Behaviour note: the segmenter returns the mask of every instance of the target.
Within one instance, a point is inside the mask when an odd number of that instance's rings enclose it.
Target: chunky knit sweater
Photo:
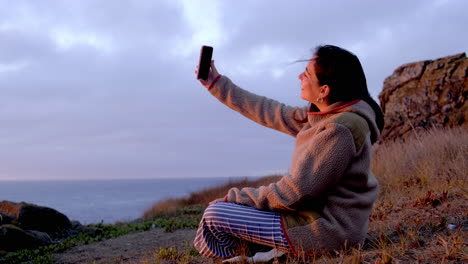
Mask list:
[[[265,97],[256,95],[237,87],[224,75],[209,89],[211,93],[220,101],[246,117],[264,126],[283,132],[296,138],[296,142],[289,173],[277,182],[257,188],[231,188],[225,198],[226,201],[242,204],[262,210],[275,211],[281,214],[283,229],[295,254],[313,254],[318,250],[336,250],[363,243],[367,232],[370,213],[378,191],[378,182],[370,170],[371,156],[371,144],[376,141],[379,134],[373,109],[364,100],[331,105],[325,112],[309,112],[307,107],[291,107]],[[305,123],[296,121],[307,118]]]

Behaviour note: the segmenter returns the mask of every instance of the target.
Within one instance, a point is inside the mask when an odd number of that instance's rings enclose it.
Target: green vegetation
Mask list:
[[[177,249],[170,247],[172,248],[160,248],[156,250],[156,257],[160,259],[177,259],[179,256],[179,252],[178,254]]]
[[[101,223],[88,225],[85,227],[91,228],[97,231],[92,235],[85,232],[81,232],[77,235],[68,237],[56,244],[45,246],[32,250],[22,250],[7,254],[2,258],[0,258],[0,263],[10,264],[23,263],[46,264],[53,263],[52,254],[63,251],[67,249],[75,246],[93,243],[103,240],[118,237],[133,232],[142,231],[146,231],[152,228],[162,228],[168,232],[178,229],[187,228],[194,228],[198,227],[204,207],[200,206],[186,206],[188,207],[178,209],[176,214],[157,217],[151,220],[136,220],[130,223],[124,223],[118,222],[114,225]]]
[[[155,263],[160,263],[162,261],[166,261],[174,263],[174,262],[179,263],[197,263],[195,258],[199,255],[196,249],[192,247],[186,252],[180,252],[176,249],[171,247],[169,248],[160,248],[156,250],[154,256]],[[145,261],[143,261],[143,264],[148,264],[153,263],[148,260]]]

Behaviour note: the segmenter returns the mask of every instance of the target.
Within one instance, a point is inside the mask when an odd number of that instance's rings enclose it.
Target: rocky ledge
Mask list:
[[[468,59],[464,53],[441,58],[434,60],[429,60],[405,64],[397,68],[392,75],[385,79],[383,91],[378,95],[385,118],[385,126],[380,139],[381,142],[387,141],[404,140],[410,135],[417,135],[421,132],[433,128],[461,126],[468,127],[468,107],[467,103],[468,87]]]

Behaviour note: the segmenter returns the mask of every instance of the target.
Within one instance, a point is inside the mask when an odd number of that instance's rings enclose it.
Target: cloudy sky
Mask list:
[[[118,1],[104,0],[0,0],[0,179],[88,179],[258,176],[287,171],[295,139],[253,123],[219,103],[196,81],[194,73],[201,45],[214,45],[214,58],[220,72],[228,76],[241,87],[292,105],[307,105],[299,98],[300,86],[297,76],[306,65],[293,61],[310,58],[313,47],[320,44],[332,44],[344,47],[358,55],[365,69],[371,94],[376,98],[382,88],[383,80],[401,64],[451,55],[467,51],[468,0],[328,1],[294,1],[266,0],[236,1],[151,0]]]

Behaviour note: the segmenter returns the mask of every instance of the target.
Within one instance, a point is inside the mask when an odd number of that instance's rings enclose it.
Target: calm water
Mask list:
[[[145,210],[149,208],[158,201],[168,198],[173,198],[187,195],[191,192],[200,190],[205,188],[219,185],[229,180],[225,178],[193,178],[191,179],[162,179],[140,180],[64,181],[0,181],[0,201],[5,200],[16,202],[23,201],[53,208],[65,214],[72,220],[77,220],[84,224],[101,222],[110,223],[117,221],[133,220],[141,216]]]

